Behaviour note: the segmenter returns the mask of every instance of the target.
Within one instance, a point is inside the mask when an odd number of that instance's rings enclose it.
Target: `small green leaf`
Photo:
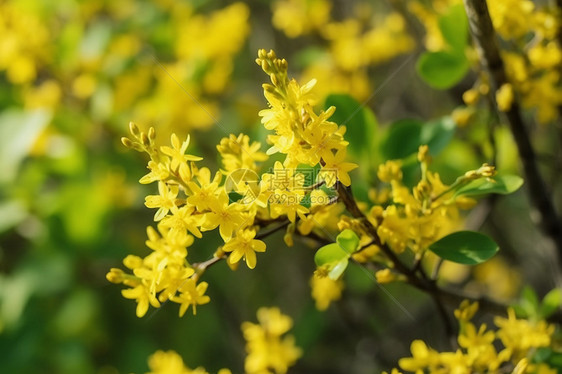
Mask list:
[[[492,257],[498,252],[499,248],[497,244],[492,239],[485,235],[477,232],[469,231],[459,231],[446,236],[430,245],[429,249],[443,259],[462,264],[470,265],[474,265],[485,262]]]
[[[328,274],[328,277],[334,281],[340,278],[340,277],[346,269],[348,265],[348,258],[345,258],[335,263]]]
[[[471,182],[457,190],[455,194],[457,196],[463,195],[466,196],[476,196],[494,193],[503,195],[513,193],[521,187],[524,181],[521,177],[513,175],[496,175],[491,181],[486,179],[479,179]]]
[[[538,312],[539,304],[538,298],[534,290],[529,286],[525,286],[522,291],[521,298],[520,306],[525,310],[528,316],[532,317],[536,317]]]
[[[351,254],[355,252],[358,246],[359,242],[359,238],[355,232],[349,229],[345,229],[337,236],[336,240],[338,245],[345,251],[349,254]]]
[[[332,243],[318,249],[314,257],[315,263],[318,267],[329,264],[335,263],[348,258],[349,254],[337,243]]]
[[[545,362],[552,354],[552,349],[545,347],[540,347],[536,349],[535,353],[532,358],[532,362],[537,363]]]
[[[456,53],[445,51],[439,51],[437,52],[426,52],[421,55],[417,62],[416,67],[418,73],[423,80],[430,86],[436,89],[447,89],[458,83],[465,75],[469,69],[469,63],[464,54]]]
[[[447,11],[447,13],[440,17],[438,21],[439,27],[444,39],[452,49],[460,53],[464,53],[464,49],[468,42],[468,22],[463,4],[458,4],[450,7]]]
[[[553,289],[545,295],[542,301],[541,305],[539,309],[540,316],[544,319],[550,316],[559,308],[562,303],[562,290],[558,289]]]
[[[13,181],[17,174],[20,165],[45,127],[47,126],[51,118],[51,113],[47,111],[39,109],[30,111],[25,111],[18,109],[9,109],[0,113],[0,184],[9,183]]]
[[[529,315],[525,309],[520,305],[516,305],[518,304],[511,306],[515,312],[516,316],[519,318],[525,318],[525,319],[529,317]]]
[[[384,141],[380,146],[382,155],[385,160],[401,159],[407,157],[416,152],[421,144],[421,135],[423,122],[412,119],[404,119],[393,123],[388,130],[388,132]]]
[[[422,127],[420,136],[421,144],[427,144],[431,155],[435,156],[441,152],[449,143],[452,139],[455,131],[456,125],[452,118],[448,116],[425,123]]]

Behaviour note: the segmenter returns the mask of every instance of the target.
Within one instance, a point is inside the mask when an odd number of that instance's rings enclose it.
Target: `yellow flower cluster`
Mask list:
[[[159,129],[172,133],[172,129],[183,135],[191,128],[209,128],[220,114],[216,97],[227,89],[233,70],[233,58],[242,49],[250,30],[248,6],[241,2],[235,2],[223,8],[204,14],[200,13],[201,8],[190,2],[169,2],[153,0],[144,2],[122,1],[115,3],[105,3],[94,0],[86,0],[68,5],[54,3],[46,7],[37,2],[5,0],[0,5],[0,72],[15,88],[13,98],[26,109],[59,109],[61,114],[76,109],[86,114],[87,122],[99,126],[100,122],[122,121],[116,114],[158,124]],[[154,32],[149,35],[141,31],[143,22],[136,19],[132,14],[152,14],[151,21]],[[57,106],[63,100],[73,105]],[[164,55],[168,57],[161,61],[157,56]]]
[[[438,174],[428,170],[429,159],[427,146],[421,146],[418,155],[422,171],[421,180],[411,190],[403,185],[400,161],[389,161],[379,166],[377,175],[380,180],[390,185],[390,191],[389,200],[385,206],[376,205],[371,208],[368,218],[375,227],[382,243],[391,247],[396,252],[401,254],[407,247],[418,253],[425,250],[429,245],[458,228],[461,222],[458,209],[468,209],[474,205],[475,200],[461,196],[455,196],[455,186],[446,186],[441,180]],[[462,178],[491,177],[494,173],[493,167],[485,166],[477,171],[469,172]]]
[[[242,329],[247,342],[246,346],[247,356],[245,362],[245,369],[247,374],[285,374],[290,366],[294,365],[296,361],[302,354],[302,352],[295,344],[293,336],[288,336],[282,337],[292,328],[292,321],[290,317],[282,314],[278,308],[260,308],[257,313],[259,324],[248,322],[242,323]]]
[[[318,310],[323,311],[327,309],[332,302],[340,299],[344,286],[342,279],[334,280],[317,272],[315,272],[311,278],[310,283],[312,289],[311,294],[315,301],[315,305]]]
[[[173,351],[158,351],[150,356],[148,362],[150,371],[146,374],[208,374],[204,368],[199,367],[195,369],[190,369],[186,367],[180,355]],[[220,369],[217,374],[231,374],[230,369]]]
[[[301,164],[307,165],[311,167],[321,164],[322,168],[320,173],[328,187],[332,187],[338,180],[348,187],[351,183],[348,173],[359,165],[345,162],[346,150],[348,142],[344,140],[345,127],[329,121],[330,116],[335,112],[335,106],[316,114],[313,107],[314,101],[310,92],[317,80],[313,80],[301,87],[295,80],[287,77],[287,62],[283,59],[278,59],[273,51],[260,50],[256,61],[270,77],[272,84],[264,84],[264,94],[271,108],[258,112],[266,129],[275,130],[275,134],[267,137],[272,146],[267,153],[272,154],[279,152],[287,155],[283,165],[288,168],[295,168]]]
[[[273,145],[267,153],[280,152],[286,154],[284,163],[277,161],[272,169],[258,177],[259,163],[267,160],[268,156],[260,150],[260,143],[252,142],[246,134],[232,135],[221,140],[217,148],[222,160],[223,169],[213,175],[208,168],[196,166],[203,159],[186,153],[191,137],[182,140],[173,133],[171,137],[171,146],[157,146],[153,127],[146,133],[142,132],[131,122],[130,129],[133,139],[123,138],[124,146],[149,154],[148,173],[139,180],[141,184],[158,183],[158,194],[146,196],[145,206],[156,210],[154,217],[156,228],[149,227],[147,245],[153,251],[146,257],[128,256],[123,263],[134,274],[126,274],[121,270],[112,268],[107,277],[111,282],[124,284],[130,288],[123,291],[123,296],[137,301],[137,316],[145,315],[150,305],[157,308],[166,300],[180,304],[180,317],[190,306],[196,314],[196,306],[210,302],[205,294],[208,284],[198,280],[209,264],[224,258],[234,269],[242,259],[251,270],[257,265],[257,253],[266,251],[266,244],[256,236],[261,227],[275,220],[290,220],[284,240],[292,245],[292,235],[297,227],[300,233],[309,234],[317,226],[336,227],[340,209],[327,194],[313,185],[305,185],[305,175],[297,171],[297,166],[303,164],[313,168],[319,166],[318,179],[308,182],[333,187],[336,182],[349,186],[351,182],[348,172],[358,166],[344,161],[347,143],[342,136],[346,129],[327,120],[335,108],[316,114],[309,99],[310,84],[301,88],[296,81],[287,79],[287,63],[262,50],[257,60],[271,78],[273,85],[263,85],[271,107],[260,112],[265,127],[276,131],[268,138]],[[189,264],[187,248],[206,232],[217,229],[224,243],[209,261],[198,264]],[[304,198],[309,199],[308,207],[304,205]]]
[[[245,374],[286,374],[289,367],[294,365],[297,359],[302,355],[302,350],[295,345],[294,337],[290,335],[283,336],[292,328],[292,321],[290,317],[281,313],[277,307],[267,308],[263,307],[258,310],[257,315],[259,324],[244,321],[241,327],[247,343],[246,347],[247,355],[245,362]],[[193,369],[186,367],[180,355],[173,351],[158,351],[149,357],[148,363],[150,371],[146,374],[209,374],[204,368],[200,367]],[[224,368],[219,370],[216,374],[232,374],[231,370]]]
[[[510,48],[501,52],[510,83],[500,86],[495,94],[498,107],[501,111],[508,111],[517,94],[524,108],[535,110],[537,121],[544,124],[556,120],[559,115],[558,107],[562,104],[562,91],[559,68],[562,63],[562,50],[556,39],[560,21],[547,7],[540,7],[530,0],[500,0],[488,2],[491,19],[498,34],[509,44]],[[480,97],[488,95],[489,87],[486,77],[482,77],[481,81],[477,83],[475,88],[468,90],[462,98],[469,107],[474,105]]]
[[[503,0],[488,2],[490,13],[494,26],[501,37],[516,47],[502,53],[509,79],[513,88],[520,96],[523,107],[536,110],[536,116],[539,123],[547,123],[557,119],[559,115],[558,106],[562,105],[562,90],[560,78],[560,66],[562,62],[562,50],[556,39],[560,21],[558,17],[545,7],[541,8],[533,2],[528,0]],[[502,99],[506,94],[506,88],[502,86],[498,92],[498,104],[502,110]]]
[[[194,6],[188,2],[170,2],[165,11],[173,14],[170,24],[172,34],[177,36],[173,40],[174,59],[169,62],[141,66],[125,73],[116,80],[116,97],[125,97],[118,104],[118,109],[132,109],[135,117],[159,124],[159,129],[170,132],[173,125],[176,130],[178,125],[185,129],[200,128],[208,128],[214,123],[219,114],[216,96],[224,91],[230,82],[233,69],[233,59],[243,46],[250,30],[248,6],[243,3],[237,2],[206,15],[197,13]],[[156,75],[156,81],[151,77]]]
[[[478,328],[470,321],[477,310],[477,303],[471,304],[466,300],[455,313],[460,325],[460,331],[458,337],[459,348],[454,352],[439,352],[432,349],[420,340],[413,341],[411,345],[412,357],[399,359],[399,366],[405,371],[419,373],[423,372],[432,373],[489,373],[503,372],[524,373],[529,372],[552,373],[557,372],[544,363],[533,364],[528,361],[537,348],[550,346],[552,337],[555,327],[543,321],[534,322],[523,319],[517,319],[513,310],[508,308],[508,318],[496,317],[494,323],[498,330],[488,330],[486,324],[482,324]],[[500,341],[503,348],[498,351]]]
[[[142,184],[158,182],[159,195],[146,196],[145,206],[157,209],[154,219],[158,224],[156,229],[149,227],[147,245],[153,252],[144,258],[129,255],[124,261],[125,266],[133,271],[133,275],[129,275],[118,269],[112,269],[106,277],[112,282],[124,284],[132,288],[123,291],[123,296],[137,301],[137,316],[141,317],[147,312],[148,306],[159,307],[161,302],[169,300],[180,304],[180,317],[191,306],[196,314],[196,306],[208,303],[209,297],[204,295],[208,285],[204,282],[197,283],[202,269],[193,268],[187,261],[187,248],[193,244],[194,237],[201,238],[203,232],[219,228],[219,232],[225,243],[222,252],[232,252],[228,259],[232,265],[244,258],[249,268],[254,268],[256,264],[255,251],[263,252],[266,244],[254,238],[256,230],[252,226],[256,211],[251,204],[244,205],[235,202],[231,203],[225,189],[218,188],[222,177],[220,172],[216,173],[211,183],[211,171],[207,168],[198,168],[194,163],[202,158],[186,154],[190,140],[189,136],[182,142],[174,133],[171,137],[171,146],[155,147],[155,132],[152,127],[148,133],[141,132],[132,122],[130,128],[134,141],[123,137],[123,143],[128,147],[149,153],[151,159],[148,165],[150,172],[139,180]]]
[[[397,13],[391,13],[382,17],[377,16],[369,4],[363,3],[356,8],[351,16],[339,21],[333,20],[330,16],[332,3],[326,0],[303,1],[287,0],[278,0],[273,5],[273,25],[292,38],[315,32],[327,45],[315,60],[304,70],[303,79],[308,80],[315,76],[319,81],[317,92],[322,97],[333,92],[349,93],[359,100],[365,99],[372,91],[368,71],[369,67],[386,62],[397,56],[413,50],[414,44],[412,38],[408,35],[403,17]]]
[[[8,79],[12,84],[25,84],[34,80],[38,76],[38,71],[46,63],[49,56],[49,31],[37,16],[27,11],[24,5],[8,1],[0,4],[0,45],[0,71],[5,71]]]

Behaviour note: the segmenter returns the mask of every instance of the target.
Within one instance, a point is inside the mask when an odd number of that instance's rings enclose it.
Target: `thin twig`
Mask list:
[[[504,113],[517,145],[527,183],[531,203],[540,214],[539,225],[543,230],[553,241],[557,248],[559,265],[562,266],[562,226],[555,209],[546,184],[539,172],[535,152],[530,141],[530,135],[522,118],[518,102],[514,100],[509,110]],[[470,29],[482,64],[489,73],[494,92],[504,84],[508,82],[503,62],[497,45],[495,33],[488,10],[486,0],[463,0],[469,21]],[[495,95],[490,95],[492,99],[495,103]]]

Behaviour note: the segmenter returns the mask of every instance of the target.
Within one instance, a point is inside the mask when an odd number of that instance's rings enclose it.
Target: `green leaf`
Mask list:
[[[4,111],[0,115],[0,184],[10,182],[14,179],[17,174],[19,166],[51,118],[51,114],[44,110],[23,111],[18,109],[12,109]]]
[[[492,181],[483,178],[471,182],[457,190],[455,194],[457,196],[463,195],[466,196],[476,196],[494,193],[503,195],[513,193],[521,187],[524,181],[521,177],[513,175],[496,175]]]
[[[328,277],[334,281],[339,279],[346,269],[348,265],[348,258],[345,258],[331,265],[333,265],[333,266],[328,274]]]
[[[416,67],[418,73],[423,80],[430,86],[436,89],[447,89],[458,83],[465,75],[469,69],[469,63],[464,54],[445,51],[440,51],[436,52],[426,52],[421,55],[417,62]]]
[[[430,245],[429,249],[443,259],[462,264],[469,265],[474,265],[485,262],[492,257],[498,252],[499,248],[497,244],[492,239],[485,235],[477,232],[469,231],[459,231],[446,236]]]
[[[558,289],[553,289],[545,295],[540,306],[539,311],[540,317],[545,318],[550,316],[559,308],[562,303],[562,290]]]
[[[531,287],[527,285],[522,290],[520,306],[524,309],[529,317],[536,317],[538,312],[539,304],[538,298],[535,292]]]
[[[388,130],[388,132],[384,141],[380,147],[384,160],[400,159],[404,158],[418,151],[418,149],[421,144],[421,135],[423,122],[412,119],[404,119],[393,123]]]
[[[351,254],[355,252],[358,246],[359,242],[359,238],[354,231],[349,229],[345,229],[337,236],[336,240],[338,245],[345,251],[349,254]]]
[[[464,53],[464,50],[468,42],[468,22],[463,4],[452,5],[448,10],[447,13],[440,17],[438,21],[439,27],[444,39],[453,50],[459,53]]]
[[[327,245],[320,248],[316,253],[314,258],[315,264],[319,267],[330,264],[333,264],[338,262],[349,257],[349,254],[337,243],[332,243]]]
[[[346,94],[331,94],[326,98],[325,105],[325,109],[335,105],[336,109],[330,120],[340,125],[346,125],[345,139],[350,142],[350,146],[347,151],[356,158],[371,157],[375,148],[375,140],[377,133],[378,124],[375,116],[369,108],[355,100],[354,98]]]
[[[419,146],[425,144],[429,146],[431,155],[435,156],[447,146],[453,137],[456,126],[453,120],[449,117],[444,117],[424,123],[415,119],[405,119],[394,122],[390,127],[381,147],[381,153],[386,160],[395,159],[402,159],[418,152]]]
[[[438,154],[449,144],[453,137],[456,127],[455,123],[451,117],[447,116],[442,118],[425,123],[422,127],[420,136],[421,144],[427,144],[431,155],[434,156]]]

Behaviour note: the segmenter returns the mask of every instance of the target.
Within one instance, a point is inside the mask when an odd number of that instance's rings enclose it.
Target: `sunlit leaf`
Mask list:
[[[357,249],[359,242],[359,238],[355,232],[349,229],[345,229],[337,236],[336,240],[338,245],[345,251],[349,254],[354,253]]]
[[[462,195],[467,196],[477,196],[487,194],[503,194],[503,195],[512,193],[518,190],[522,185],[524,181],[521,177],[513,175],[497,175],[491,179],[493,180],[479,179],[471,182],[457,190],[455,194],[458,196]]]
[[[335,263],[328,274],[328,277],[333,280],[335,280],[339,279],[346,269],[348,265],[348,258],[343,258],[343,259]]]
[[[543,299],[539,309],[539,313],[542,318],[546,318],[552,315],[559,308],[562,303],[562,290],[558,289],[553,289],[545,295]]]
[[[314,257],[315,263],[319,267],[328,264],[338,262],[345,258],[349,257],[349,254],[337,243],[332,243],[318,249]]]

